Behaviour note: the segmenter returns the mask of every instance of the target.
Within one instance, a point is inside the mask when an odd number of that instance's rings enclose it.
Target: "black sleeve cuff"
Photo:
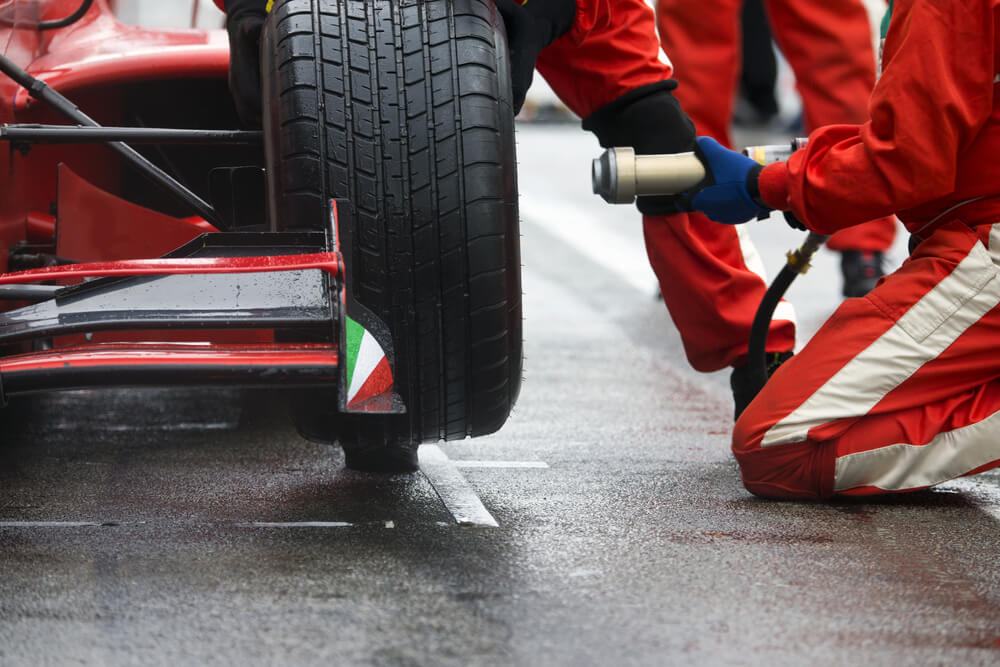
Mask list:
[[[772,208],[762,201],[759,185],[759,178],[763,168],[761,164],[757,164],[750,169],[747,175],[746,184],[746,188],[751,198],[756,204],[762,208],[768,209]]]
[[[637,154],[644,155],[681,153],[694,151],[696,147],[696,135],[693,123],[682,110],[678,101],[670,92],[679,86],[676,80],[668,79],[634,89],[600,108],[586,118],[582,124],[583,128],[594,133],[603,147],[632,147]],[[678,207],[677,196],[642,196],[637,199],[637,207],[643,214],[656,215],[675,213],[684,209]]]
[[[634,148],[637,154],[661,154],[694,151],[695,139],[695,129],[693,123],[682,110],[678,101],[670,92],[677,87],[677,80],[670,79],[635,89],[597,110],[583,121],[582,128],[594,132],[603,147],[628,146]]]
[[[266,14],[267,0],[224,0],[225,9],[227,16],[234,16],[243,13],[249,12]]]

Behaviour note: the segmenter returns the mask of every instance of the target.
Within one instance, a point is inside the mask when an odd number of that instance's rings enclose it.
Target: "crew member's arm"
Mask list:
[[[998,68],[994,30],[1000,23],[1000,0],[947,1],[925,0],[897,0],[885,45],[884,72],[873,93],[870,105],[870,120],[861,126],[829,126],[813,131],[808,145],[788,160],[759,169],[748,158],[728,150],[703,137],[698,139],[699,152],[710,176],[694,194],[691,206],[719,222],[740,223],[756,217],[757,208],[789,210],[810,229],[825,234],[941,199],[956,191],[959,160],[977,162],[969,150],[982,150],[993,142],[974,143],[993,110],[994,89]],[[996,183],[985,183],[985,189],[992,191]],[[963,179],[974,179],[976,174],[963,174]]]
[[[765,167],[759,178],[760,199],[772,208],[789,209],[812,230],[828,234],[842,228],[917,206],[955,192],[957,160],[976,138],[993,109],[994,80],[997,74],[996,29],[1000,22],[997,0],[950,1],[928,0],[897,0],[884,51],[888,56],[870,102],[870,120],[861,126],[828,126],[813,133],[806,148],[794,154],[788,162]]]
[[[568,32],[540,53],[537,64],[540,72],[567,107],[584,119],[581,127],[593,132],[603,147],[630,146],[640,155],[693,151],[695,139],[694,126],[671,93],[678,85],[669,62],[662,54],[657,36],[653,11],[643,0],[578,0],[575,23]],[[677,198],[672,196],[640,196],[636,205],[642,213],[652,216],[678,212]]]
[[[496,0],[496,6],[502,16],[507,34],[514,106],[514,113],[519,112],[525,100],[527,90],[531,84],[536,61],[541,51],[569,31],[575,25],[577,12],[577,0]]]

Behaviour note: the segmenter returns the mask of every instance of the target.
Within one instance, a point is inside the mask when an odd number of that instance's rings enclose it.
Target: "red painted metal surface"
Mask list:
[[[105,344],[73,347],[58,350],[20,354],[0,359],[0,373],[17,372],[48,369],[144,365],[180,366],[217,365],[232,365],[274,367],[310,367],[334,369],[338,366],[339,356],[336,348],[331,344],[218,345],[203,343],[133,343],[129,344]]]
[[[201,233],[218,231],[199,217],[179,219],[145,207],[156,205],[157,198],[135,197],[135,180],[117,157],[102,145],[38,145],[23,153],[0,141],[0,271],[7,271],[7,249],[25,239],[44,244],[57,235],[56,254],[87,262],[0,275],[0,285],[50,281],[77,282],[87,277],[260,272],[317,269],[339,276],[343,270],[337,252],[271,257],[155,259]],[[122,24],[115,19],[105,0],[96,0],[84,19],[68,27],[39,33],[36,21],[60,19],[75,12],[81,0],[0,0],[0,4],[14,12],[14,23],[0,25],[0,52],[72,100],[88,115],[105,125],[130,125],[143,122],[131,104],[147,98],[143,93],[169,90],[178,107],[158,105],[160,125],[211,127],[237,124],[234,111],[227,112],[228,41],[224,32],[187,29],[162,30]],[[55,349],[0,357],[0,372],[32,374],[70,369],[203,367],[316,368],[319,377],[336,377],[339,355],[336,344],[275,344],[271,330],[190,332],[97,332],[90,340],[80,336],[57,336]],[[0,123],[66,123],[65,119],[37,102],[6,77],[0,77]],[[218,99],[205,100],[187,90],[218,91]],[[215,110],[211,120],[184,110]],[[127,199],[147,203],[141,207]],[[48,213],[55,208],[59,220]],[[201,82],[195,89],[188,82]]]
[[[260,257],[153,259],[127,260],[47,267],[33,270],[10,273],[0,276],[0,285],[33,283],[37,281],[82,279],[88,277],[118,277],[181,274],[210,274],[245,273],[318,269],[334,275],[339,275],[341,268],[337,253],[326,252],[300,255],[284,255]]]
[[[92,85],[156,79],[226,76],[228,68],[228,41],[224,32],[193,29],[154,29],[123,24],[116,20],[104,0],[98,0],[82,20],[66,28],[42,33],[38,52],[27,68],[29,72],[62,92]],[[48,0],[37,2],[46,17],[68,16],[78,5],[77,1]],[[24,109],[34,104],[22,88],[15,98],[14,109]]]
[[[89,50],[94,44],[75,44],[73,52],[48,55],[33,62],[28,69],[30,73],[61,92],[71,93],[75,89],[100,83],[104,85],[156,79],[210,77],[224,77],[228,71],[228,44],[224,32],[215,36],[206,30],[200,33],[207,38],[201,43],[186,43],[175,38],[185,36],[174,34],[164,41],[162,33],[126,25],[119,34],[109,33],[105,38],[126,37],[123,47],[136,46],[135,50],[110,53],[95,53]],[[22,88],[15,96],[13,107],[17,112],[36,104]],[[139,40],[148,39],[144,48],[138,48]]]
[[[58,208],[60,212],[57,230],[56,255],[82,262],[88,262],[159,257],[177,248],[207,231],[219,231],[200,218],[190,219],[178,219],[126,201],[90,184],[65,165],[58,165]]]
[[[212,81],[223,92],[228,68],[228,44],[225,32],[188,29],[156,29],[122,24],[115,19],[105,0],[97,0],[83,19],[65,28],[38,32],[37,21],[63,18],[77,10],[80,0],[10,0],[2,3],[5,18],[15,19],[0,23],[0,52],[73,100],[83,111],[103,124],[131,125],[124,85],[158,85],[162,82]],[[120,160],[103,146],[34,146],[27,155],[11,149],[9,142],[0,142],[0,271],[7,270],[7,248],[45,231],[28,216],[48,212],[57,199],[56,166],[63,162],[98,188],[120,196],[127,190],[125,171]],[[28,93],[6,77],[0,77],[0,123],[66,123],[65,119],[38,103],[28,103]],[[177,95],[178,111],[183,105],[204,103],[199,99],[185,99],[182,89]],[[122,253],[98,257],[103,260],[118,258]]]
[[[55,216],[35,211],[31,211],[27,214],[26,221],[26,235],[29,242],[41,243],[50,242],[55,236]]]
[[[53,348],[59,350],[69,348],[102,344],[126,344],[155,342],[159,344],[168,344],[173,343],[184,344],[195,343],[200,344],[231,345],[271,344],[275,341],[273,329],[198,329],[196,330],[131,330],[95,331],[88,335],[76,334],[57,336],[53,338]]]

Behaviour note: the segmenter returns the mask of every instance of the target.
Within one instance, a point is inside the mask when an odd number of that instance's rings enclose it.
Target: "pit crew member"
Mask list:
[[[736,423],[732,444],[746,488],[760,496],[815,499],[916,490],[1000,465],[1000,356],[995,352],[1000,328],[1000,96],[1000,0],[894,0],[884,40],[883,72],[870,101],[870,119],[860,125],[828,126],[811,133],[809,144],[788,160],[764,168],[704,137],[697,140],[712,183],[694,195],[693,206],[713,219],[731,223],[747,221],[764,209],[790,210],[808,228],[826,235],[879,216],[896,213],[913,236],[911,257],[865,297],[846,300],[798,355],[780,368]]]

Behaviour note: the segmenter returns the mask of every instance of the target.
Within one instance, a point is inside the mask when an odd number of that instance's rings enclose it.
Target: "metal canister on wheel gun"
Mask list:
[[[592,162],[592,179],[593,191],[609,203],[620,204],[634,203],[636,196],[671,195],[683,193],[701,182],[706,176],[705,167],[694,152],[651,155],[637,155],[631,147],[614,147],[608,149]],[[743,153],[763,165],[788,159],[794,151],[804,147],[809,141],[805,138],[797,138],[786,144],[751,146],[744,149]]]
[[[808,138],[801,137],[792,139],[790,143],[784,144],[762,145],[745,147],[742,151],[743,154],[749,157],[763,166],[765,166],[776,162],[787,161],[794,152],[807,146],[808,142]]]

